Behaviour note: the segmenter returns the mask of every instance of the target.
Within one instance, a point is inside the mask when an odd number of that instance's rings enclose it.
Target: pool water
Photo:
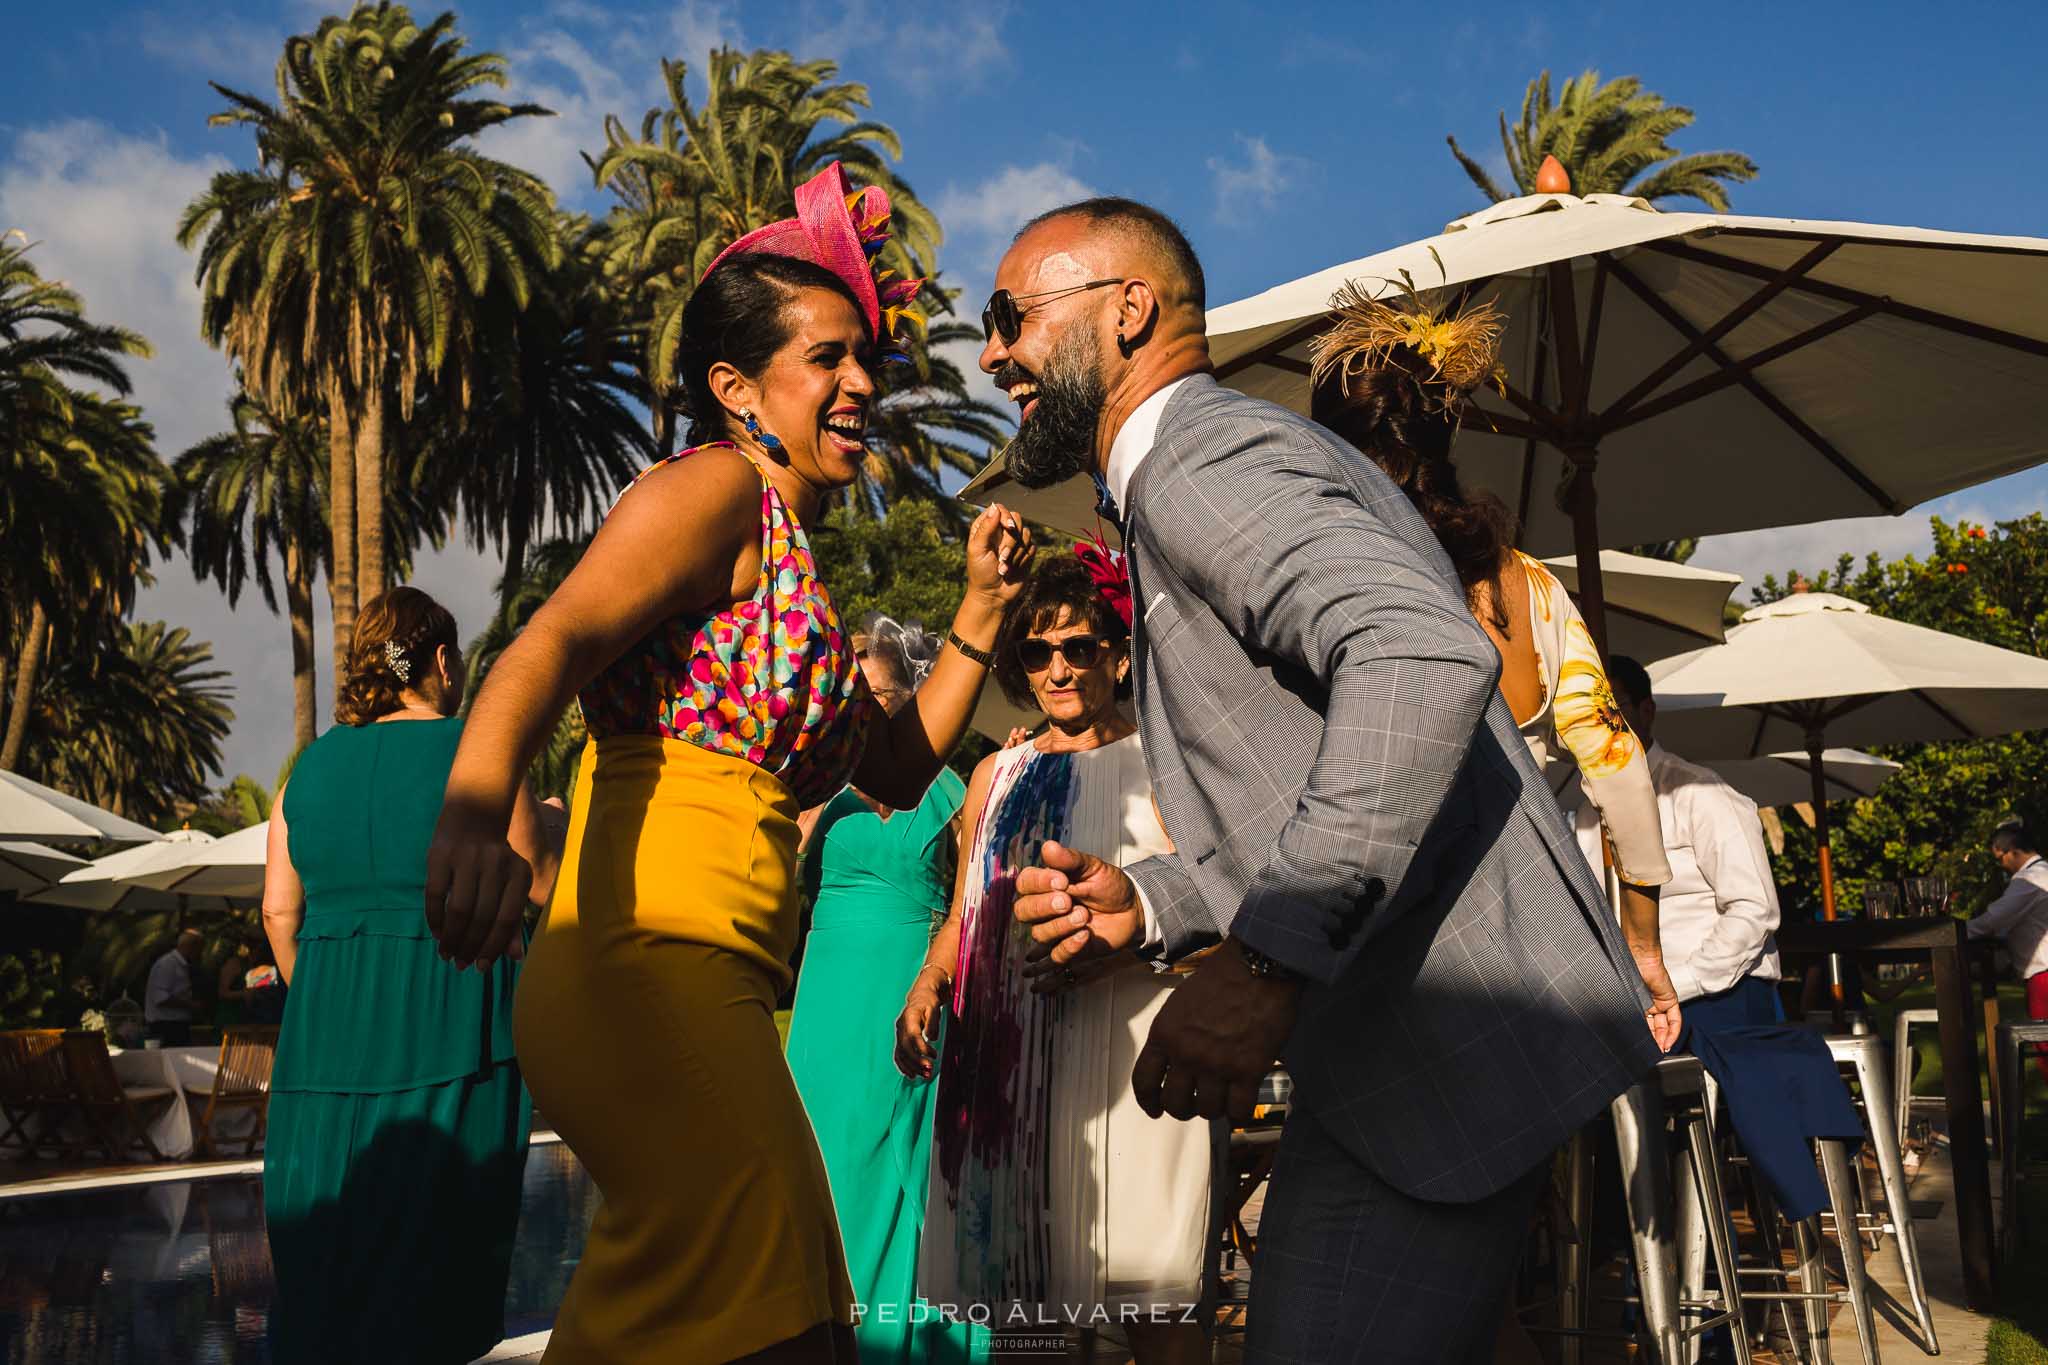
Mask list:
[[[272,1273],[262,1213],[262,1180],[251,1176],[148,1184],[0,1201],[0,1365],[267,1365]],[[506,1302],[506,1336],[516,1336],[547,1329],[582,1249],[598,1193],[564,1144],[551,1143],[531,1148],[525,1172],[521,1217]]]

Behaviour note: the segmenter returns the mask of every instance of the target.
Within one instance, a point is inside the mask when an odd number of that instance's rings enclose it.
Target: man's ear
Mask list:
[[[1645,699],[1638,704],[1638,710],[1644,723],[1643,729],[1647,732],[1653,729],[1657,713],[1657,705],[1654,699]]]
[[[1127,357],[1134,349],[1148,341],[1156,329],[1161,313],[1160,301],[1151,284],[1143,279],[1129,279],[1124,282],[1118,301],[1116,324],[1120,353]]]

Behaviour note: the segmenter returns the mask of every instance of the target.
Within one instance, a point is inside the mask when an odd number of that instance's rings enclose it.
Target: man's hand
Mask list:
[[[1133,1091],[1142,1109],[1155,1119],[1163,1112],[1178,1119],[1230,1117],[1239,1124],[1250,1120],[1262,1081],[1293,1028],[1300,990],[1298,981],[1254,977],[1233,941],[1228,941],[1172,992],[1156,1017],[1132,1074]]]
[[[1034,945],[1028,952],[1024,975],[1036,985],[1055,990],[1063,981],[1044,980],[1084,961],[1105,956],[1135,944],[1142,937],[1143,923],[1135,886],[1122,870],[1095,856],[1071,850],[1051,840],[1042,845],[1040,866],[1026,868],[1017,875],[1013,914],[1031,929]]]

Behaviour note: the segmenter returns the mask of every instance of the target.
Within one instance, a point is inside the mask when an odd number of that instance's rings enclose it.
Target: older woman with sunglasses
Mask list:
[[[1154,806],[1136,727],[1117,706],[1129,677],[1128,589],[1117,559],[1087,545],[1082,557],[1061,557],[1039,567],[1006,613],[996,641],[995,678],[1016,705],[1035,704],[1049,723],[1040,737],[987,757],[973,773],[961,815],[971,839],[958,870],[951,909],[908,993],[896,1030],[896,1064],[909,1076],[933,1074],[935,1025],[949,1008],[938,1075],[931,1186],[918,1274],[923,1297],[998,1328],[1051,1321],[1117,1325],[1141,1365],[1208,1358],[1197,1318],[1213,1155],[1207,1125],[1154,1122],[1141,1112],[1127,1081],[1152,1020],[1176,981],[1125,956],[1056,979],[1052,992],[1035,993],[1020,971],[1031,936],[1009,913],[1016,875],[1050,838],[1132,863],[1170,848]]]

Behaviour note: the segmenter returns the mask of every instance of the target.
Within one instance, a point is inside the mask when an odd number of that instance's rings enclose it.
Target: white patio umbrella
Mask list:
[[[163,837],[144,826],[7,771],[0,771],[0,839],[79,844],[103,843],[138,844],[153,842]]]
[[[0,892],[22,893],[40,890],[55,882],[67,873],[85,866],[85,859],[39,844],[20,841],[0,841]]]
[[[1756,757],[1701,761],[1761,808],[1810,802],[1814,797],[1809,756],[1802,752],[1788,752]],[[1874,795],[1884,782],[1900,771],[1903,765],[1852,748],[1828,748],[1822,755],[1823,770],[1828,800],[1861,799]]]
[[[185,845],[182,858],[131,877],[133,884],[180,895],[256,899],[262,895],[270,823],[266,821],[208,842]]]
[[[220,895],[196,897],[168,892],[141,883],[136,879],[167,867],[176,866],[197,847],[213,843],[213,836],[200,831],[180,830],[161,837],[159,842],[110,854],[64,876],[57,884],[23,899],[30,903],[105,911],[149,911],[233,908],[230,899]]]
[[[1809,756],[1810,797],[1815,807],[1825,917],[1834,918],[1834,892],[1822,761],[1829,741],[1853,744],[1898,743],[1992,736],[2048,727],[2048,660],[1872,614],[1864,604],[1827,593],[1799,593],[1747,611],[1723,644],[1668,659],[1650,667],[1658,704],[1657,737],[1674,751],[1706,761],[1771,754],[1803,748]]]
[[[1505,201],[1450,224],[1442,234],[1325,269],[1209,312],[1210,353],[1222,382],[1307,412],[1310,341],[1324,329],[1330,297],[1351,282],[1385,298],[1403,281],[1497,304],[1508,317],[1502,350],[1507,394],[1483,391],[1455,450],[1466,482],[1499,494],[1520,518],[1524,547],[1540,555],[1574,549],[1583,561],[1597,548],[1889,512],[2040,463],[2048,442],[2048,240],[1841,222],[1660,211],[1638,198],[1541,194]],[[1036,517],[1035,504],[993,469],[974,483]],[[1605,611],[1596,575],[1581,592],[1595,638],[1604,640]]]
[[[1724,607],[1742,580],[1740,575],[1692,567],[1681,563],[1605,549],[1598,555],[1604,582],[1610,649],[1644,663],[1724,641],[1726,632]],[[1575,596],[1580,588],[1575,556],[1565,555],[1543,561]]]

